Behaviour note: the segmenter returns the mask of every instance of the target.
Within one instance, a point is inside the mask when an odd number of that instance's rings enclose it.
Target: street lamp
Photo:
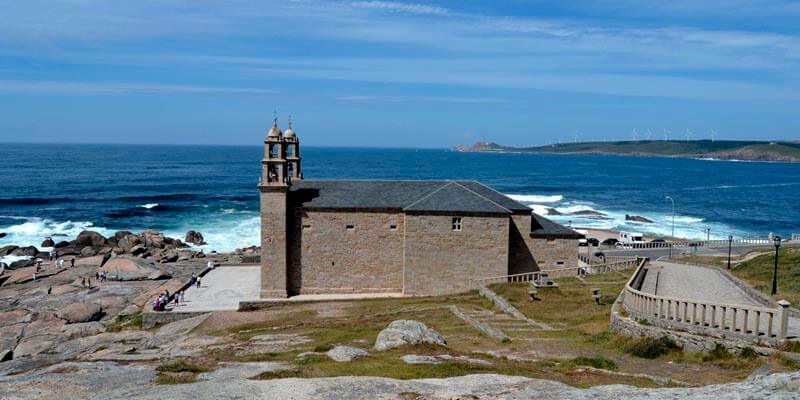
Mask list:
[[[675,237],[675,203],[672,197],[670,196],[665,196],[665,199],[670,200],[672,204],[672,239],[670,240],[674,241]],[[672,256],[672,244],[670,241],[669,246],[669,257],[671,260]]]
[[[781,240],[780,236],[773,236],[773,243],[775,247],[775,259],[773,277],[771,294],[774,295],[777,293],[777,280],[778,258],[778,251],[781,244]]]
[[[727,269],[730,270],[731,268],[731,254],[732,242],[733,238],[732,234],[728,236],[729,244],[728,260]]]

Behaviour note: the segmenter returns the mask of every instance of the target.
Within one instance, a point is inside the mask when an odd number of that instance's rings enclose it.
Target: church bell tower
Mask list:
[[[287,214],[288,210],[288,192],[293,179],[302,179],[299,141],[289,121],[288,129],[283,133],[278,126],[277,114],[264,141],[264,155],[262,161],[262,171],[259,184],[260,196],[261,238],[261,298],[287,298],[288,272]]]

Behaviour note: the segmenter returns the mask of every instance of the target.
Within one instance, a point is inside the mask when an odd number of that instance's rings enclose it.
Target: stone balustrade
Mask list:
[[[619,271],[636,267],[644,259],[632,256],[617,256],[613,257],[608,257],[609,262],[601,264],[592,264],[584,266],[547,270],[517,274],[496,276],[474,279],[470,279],[469,284],[470,289],[497,283],[517,283],[536,282],[540,281],[544,278],[559,278],[577,276],[588,274],[603,273]]]
[[[636,286],[641,284],[642,279],[637,279],[644,273],[644,264],[641,264],[624,288],[623,306],[632,318],[647,320],[655,325],[670,329],[684,330],[724,337],[733,336],[758,342],[763,341],[768,343],[776,340],[781,341],[787,338],[790,303],[780,300],[777,308],[748,305],[727,304],[692,300],[683,298],[655,295],[641,291]]]

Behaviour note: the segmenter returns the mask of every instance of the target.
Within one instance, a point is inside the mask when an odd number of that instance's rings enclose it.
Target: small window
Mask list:
[[[305,229],[310,229],[311,227],[311,225],[304,224],[303,226],[302,224],[302,228]]]
[[[346,225],[346,230],[351,231],[353,231],[355,229],[354,226],[355,225]]]
[[[456,217],[452,218],[452,230],[455,231],[461,231],[462,229],[462,218],[460,217]]]
[[[557,260],[556,265],[561,266],[565,264],[565,262],[563,261],[558,261]]]
[[[397,225],[392,224],[392,225],[389,226],[389,229],[392,230],[397,230]]]

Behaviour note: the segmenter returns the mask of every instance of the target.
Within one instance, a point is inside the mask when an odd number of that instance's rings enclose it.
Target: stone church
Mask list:
[[[304,179],[301,167],[300,142],[290,123],[284,133],[278,126],[277,118],[266,136],[260,183],[261,235],[261,298],[281,298],[301,294],[389,293],[408,295],[440,295],[468,290],[471,279],[577,266],[579,233],[531,212],[530,208],[476,181],[438,180],[316,180]]]

